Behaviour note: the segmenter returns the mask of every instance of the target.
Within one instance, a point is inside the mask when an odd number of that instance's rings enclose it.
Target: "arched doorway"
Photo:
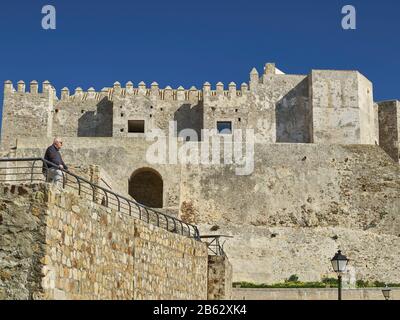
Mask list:
[[[142,168],[135,171],[131,176],[129,180],[129,193],[138,203],[154,208],[163,208],[163,181],[161,176],[156,170],[149,168]]]

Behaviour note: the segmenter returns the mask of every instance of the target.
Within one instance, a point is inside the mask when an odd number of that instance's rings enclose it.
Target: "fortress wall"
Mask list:
[[[307,102],[308,93],[306,89],[307,85],[305,82],[306,76],[300,75],[282,75],[268,74],[263,76],[263,81],[254,87],[252,104],[249,110],[249,118],[250,127],[256,129],[256,141],[265,143],[286,142],[308,142],[308,126],[309,116]]]
[[[312,142],[312,110],[309,95],[310,77],[298,76],[277,75],[279,76],[271,76],[268,78],[264,77],[264,83],[271,88],[272,92],[278,92],[278,97],[275,103],[276,140],[279,143],[308,143]]]
[[[80,166],[86,164],[99,165],[112,179],[112,185],[114,190],[124,195],[128,195],[128,185],[130,177],[137,169],[144,168],[151,168],[157,171],[161,175],[163,182],[163,208],[172,214],[176,214],[179,206],[179,198],[181,182],[180,177],[180,166],[178,163],[174,164],[151,164],[146,159],[146,154],[149,147],[154,142],[150,141],[146,141],[141,138],[85,138],[63,137],[64,147],[61,152],[65,163]],[[15,157],[43,157],[46,147],[53,143],[51,139],[24,138],[18,140],[18,145]]]
[[[360,144],[378,144],[379,139],[377,139],[376,134],[376,129],[375,114],[373,96],[373,85],[366,77],[359,73],[357,73],[358,81],[358,101],[360,112]]]
[[[259,289],[233,288],[233,299],[238,300],[338,300],[338,288],[318,288],[282,289]],[[342,300],[384,300],[384,297],[382,293],[382,288],[364,288],[362,289],[346,289],[342,290]],[[391,288],[391,300],[400,300],[400,288]]]
[[[184,129],[189,128],[194,129],[199,138],[203,122],[202,103],[195,99],[187,100],[165,100],[153,97],[149,97],[142,95],[135,96],[114,97],[114,107],[113,136],[118,137],[128,137],[143,136],[143,133],[130,133],[128,130],[128,120],[145,120],[145,132],[156,128],[161,129],[165,134],[169,133],[169,121],[177,121],[177,133]]]
[[[281,281],[293,274],[299,274],[302,280],[318,280],[329,271],[329,260],[340,245],[357,263],[359,277],[374,279],[390,277],[391,281],[397,281],[400,275],[395,270],[399,270],[400,262],[398,254],[400,229],[400,170],[378,146],[353,146],[294,144],[257,144],[255,150],[255,170],[252,176],[236,176],[233,167],[182,166],[181,215],[200,226],[201,234],[227,234],[236,237],[227,241],[225,249],[233,265],[233,281],[274,282]]]
[[[216,256],[208,256],[208,300],[228,300],[232,299],[232,266],[230,262],[226,256]]]
[[[359,96],[359,77],[357,71],[329,71],[313,70],[311,73],[311,94],[313,114],[313,143],[320,143],[358,144],[362,142],[361,133],[361,126]]]
[[[216,121],[231,121],[233,129],[255,129],[256,141],[270,143],[280,142],[295,143],[308,143],[313,142],[350,144],[354,143],[373,144],[377,143],[375,114],[373,104],[372,84],[363,76],[355,71],[329,71],[313,70],[310,76],[277,74],[274,64],[267,64],[261,78],[255,69],[250,73],[250,84],[244,83],[238,88],[234,82],[227,85],[218,82],[214,89],[207,81],[201,90],[193,87],[187,90],[182,87],[175,89],[168,87],[161,89],[155,81],[149,86],[142,82],[135,88],[129,81],[123,89],[117,81],[112,88],[103,88],[99,93],[92,88],[85,91],[77,87],[72,95],[66,87],[61,90],[61,100],[57,99],[55,90],[48,81],[43,83],[43,93],[38,93],[38,84],[32,81],[30,93],[25,92],[25,84],[20,82],[16,93],[11,83],[5,83],[5,117],[3,121],[3,139],[29,136],[23,131],[31,128],[30,135],[38,137],[55,135],[75,137],[138,137],[144,134],[132,132],[128,124],[128,120],[145,120],[145,132],[158,128],[166,134],[169,130],[169,122],[176,120],[178,132],[187,128],[195,131],[200,141],[201,129],[216,129]]]
[[[147,162],[145,154],[151,142],[145,142],[138,138],[66,138],[63,155],[67,163],[81,164],[85,163],[96,164],[103,168],[123,190],[128,190],[128,178],[137,168],[152,167],[160,173],[164,182],[164,199],[165,207],[177,208],[182,206],[193,209],[197,214],[194,221],[211,223],[226,222],[244,223],[259,226],[329,226],[336,225],[364,230],[380,228],[391,234],[400,234],[397,215],[399,206],[399,169],[378,146],[295,144],[255,144],[255,166],[253,174],[249,176],[235,176],[235,166],[229,165],[184,165],[176,164],[154,165]],[[43,149],[38,149],[38,141],[19,140],[17,156],[39,156],[47,144],[43,143]],[[244,190],[250,191],[243,197],[238,197]]]
[[[7,299],[202,299],[207,299],[207,249],[205,244],[177,235],[80,198],[74,194],[49,188],[48,184],[7,187],[3,185],[0,189],[1,208],[0,243],[0,297]]]
[[[11,82],[6,82],[4,89],[4,97],[2,123],[2,147],[15,143],[16,137],[42,137],[51,136],[52,132],[52,112],[54,101],[54,92],[49,82],[43,82],[43,93],[38,93],[37,87],[38,83],[31,83],[31,87],[30,92],[25,92],[25,84],[20,81],[16,92]]]
[[[355,280],[374,281],[385,281],[389,283],[398,283],[400,276],[400,240],[398,236],[335,226],[323,227],[303,227],[257,226],[246,224],[223,223],[199,224],[201,234],[226,234],[234,237],[226,240],[224,248],[233,266],[232,282],[239,282],[243,281],[260,284],[264,283],[271,284],[283,282],[292,275],[298,275],[301,281],[320,281],[326,277],[338,277],[333,271],[330,261],[339,248],[351,261],[343,280],[346,287],[355,285]],[[215,225],[221,227],[215,233],[209,230]]]
[[[386,269],[398,264],[396,251],[400,227],[399,167],[377,146],[357,145],[279,144],[255,144],[255,170],[251,176],[235,176],[234,166],[151,165],[161,173],[164,181],[165,197],[180,207],[182,219],[201,225],[201,234],[215,233],[210,228],[217,225],[217,234],[231,234],[235,236],[234,240],[228,239],[226,250],[233,265],[233,277],[235,281],[249,280],[257,282],[281,281],[293,274],[299,274],[303,280],[318,280],[329,271],[330,264],[325,262],[340,245],[358,261],[362,278],[382,280],[386,271],[394,283],[398,275]],[[147,145],[138,138],[121,139],[109,138],[66,138],[66,148],[63,152],[67,161],[81,163],[88,162],[97,164],[106,169],[116,181],[126,182],[129,174],[138,167],[151,166],[143,159]],[[38,142],[21,139],[17,152],[21,157],[39,149],[24,149],[29,146],[38,147]],[[304,265],[304,256],[312,254],[312,265]],[[132,164],[131,169],[127,170],[127,164]],[[279,259],[284,262],[275,266]]]
[[[387,101],[378,103],[379,133],[379,137],[380,145],[385,152],[396,162],[398,162],[400,158],[400,101]]]
[[[229,91],[225,91],[224,83],[218,82],[215,92],[206,86],[204,90],[204,116],[203,114],[204,122],[204,128],[217,130],[217,121],[230,121],[232,125],[232,130],[251,128],[255,128],[250,121],[249,116],[252,100],[247,84],[243,84],[241,90],[241,96],[236,95],[237,91],[236,84],[232,82],[229,86]]]
[[[255,129],[256,142],[265,142],[269,143],[280,142],[310,142],[311,115],[308,100],[308,84],[306,76],[269,74],[264,76],[261,82],[257,75],[253,74],[249,91],[247,85],[242,83],[240,96],[234,95],[237,86],[233,83],[229,85],[229,90],[232,94],[225,94],[223,83],[218,84],[215,92],[204,90],[204,129],[217,129],[216,121],[231,121],[233,130],[238,129]]]
[[[396,235],[400,234],[400,195],[398,191],[400,186],[400,169],[378,146],[294,144],[255,144],[255,171],[249,176],[236,176],[234,165],[187,165],[182,167],[181,203],[185,201],[191,204],[196,214],[193,218],[195,222],[212,223],[223,223],[228,222],[260,226],[314,227],[321,226],[335,226],[363,230],[375,230]]]
[[[375,143],[376,145],[380,145],[380,141],[379,126],[379,107],[378,103],[374,103],[373,110],[374,108],[374,125]]]
[[[57,103],[54,108],[53,119],[53,136],[84,137],[112,137],[113,110],[113,104],[107,98],[103,98],[102,100],[90,99],[83,100],[70,98],[69,100],[62,100]]]
[[[10,186],[0,185],[0,300],[9,299],[31,299],[37,296],[37,292],[41,291],[41,279],[42,277],[40,265],[46,249],[45,240],[45,231],[46,227],[44,223],[46,214],[45,197],[40,187],[32,185],[29,190],[21,186]]]

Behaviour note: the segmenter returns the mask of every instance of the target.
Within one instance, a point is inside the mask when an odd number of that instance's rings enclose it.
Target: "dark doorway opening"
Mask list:
[[[161,176],[156,170],[149,168],[143,168],[135,171],[131,176],[129,183],[129,194],[139,203],[149,207],[156,208],[163,208],[163,181]]]

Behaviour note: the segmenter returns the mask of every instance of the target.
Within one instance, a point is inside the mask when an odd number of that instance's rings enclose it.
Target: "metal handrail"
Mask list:
[[[132,217],[133,208],[137,208],[137,217],[141,220],[156,225],[169,231],[170,232],[177,233],[194,239],[201,242],[198,227],[196,226],[185,222],[149,207],[127,198],[101,186],[95,184],[86,179],[75,174],[67,170],[59,168],[56,164],[42,158],[0,158],[0,163],[23,162],[32,162],[32,166],[20,167],[0,167],[0,171],[6,169],[6,170],[19,169],[30,169],[30,172],[24,172],[30,177],[27,179],[18,179],[20,180],[7,179],[7,175],[10,176],[16,173],[8,173],[0,175],[0,182],[12,182],[16,181],[20,182],[24,181],[28,181],[32,183],[38,181],[46,181],[46,177],[42,174],[44,178],[42,180],[34,177],[40,173],[34,172],[34,169],[39,168],[46,172],[52,168],[56,168],[62,172],[63,178],[62,186],[64,190],[68,186],[78,191],[78,195],[85,194],[90,194],[83,189],[86,183],[92,190],[91,195],[92,201],[96,202],[97,198],[101,198],[101,206],[110,207],[110,195],[115,197],[117,203],[116,207],[117,211],[126,213]],[[175,228],[170,231],[168,219],[171,219],[174,223]],[[156,221],[151,221],[150,213],[155,215]],[[38,162],[43,162],[41,167],[34,166]],[[161,220],[166,221],[166,227],[160,224]],[[68,176],[75,178],[74,180],[68,180]],[[5,180],[1,180],[1,176],[6,176]],[[126,202],[128,207],[121,206]],[[180,228],[176,228],[177,223],[182,227]],[[69,184],[70,183],[75,183],[74,187]],[[147,214],[143,215],[142,209]],[[159,219],[161,215],[163,219]],[[105,196],[102,198],[102,193]]]
[[[212,255],[222,256],[226,256],[225,252],[223,247],[226,241],[226,239],[221,245],[220,240],[220,238],[224,237],[225,238],[233,238],[233,236],[223,235],[204,235],[199,237],[201,238],[199,239],[212,239],[209,241],[204,241],[207,245],[209,254]]]

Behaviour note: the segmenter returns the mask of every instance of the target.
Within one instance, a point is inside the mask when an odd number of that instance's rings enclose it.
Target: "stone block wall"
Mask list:
[[[42,290],[41,283],[42,275],[41,268],[46,249],[45,240],[46,227],[44,222],[46,218],[45,194],[40,186],[36,185],[31,185],[29,189],[22,186],[12,186],[0,185],[0,300],[9,299],[34,299]]]
[[[232,299],[232,266],[227,257],[225,256],[218,256],[210,255],[208,258],[208,300],[228,300]]]
[[[397,282],[400,277],[399,269],[400,221],[400,168],[377,146],[361,145],[345,146],[309,144],[255,144],[255,171],[249,176],[236,176],[233,166],[187,166],[182,168],[181,207],[182,216],[200,227],[201,234],[215,233],[234,236],[223,246],[234,267],[233,280],[260,283],[277,283],[297,273],[302,281],[319,281],[325,276],[332,276],[330,260],[338,249],[342,248],[353,261],[357,279]]]
[[[313,117],[313,143],[333,144],[375,144],[375,138],[372,88],[372,84],[356,71],[337,71],[313,70],[311,74],[311,98]]]
[[[400,162],[400,101],[386,101],[378,103],[379,132],[379,139],[381,148],[396,162]]]
[[[259,289],[233,288],[233,299],[236,300],[338,300],[338,290],[335,288],[330,288],[326,289],[322,288],[286,289]],[[384,297],[382,293],[382,288],[366,288],[364,289],[344,289],[342,292],[342,300],[384,300]],[[391,300],[400,300],[400,288],[392,288],[391,295]]]
[[[44,137],[51,137],[52,133],[52,127],[53,107],[55,102],[54,91],[48,82],[43,82],[43,92],[39,93],[37,82],[32,82],[30,86],[30,92],[25,92],[25,84],[19,81],[17,91],[14,90],[12,82],[6,81],[4,87],[4,98],[2,120],[1,145],[6,148],[14,143],[17,138],[25,136]]]
[[[68,88],[62,88],[60,100],[56,97],[56,92],[49,82],[43,83],[43,92],[38,94],[38,84],[33,81],[29,92],[25,92],[25,84],[19,81],[17,92],[10,81],[5,82],[4,118],[2,132],[3,142],[11,137],[43,136],[92,137],[144,137],[144,133],[148,133],[153,129],[159,129],[166,134],[170,130],[169,122],[176,121],[177,133],[189,128],[196,133],[197,139],[201,141],[202,129],[217,129],[217,121],[230,121],[233,129],[254,129],[257,142],[273,143],[277,142],[308,143],[374,144],[376,140],[375,119],[372,83],[357,71],[313,70],[310,75],[295,75],[279,73],[273,64],[267,64],[261,77],[255,68],[250,72],[250,81],[239,86],[232,82],[228,85],[218,82],[213,89],[210,83],[205,82],[201,90],[193,87],[187,90],[182,87],[174,89],[168,86],[162,90],[155,81],[149,86],[142,82],[136,87],[129,81],[123,88],[118,81],[111,87],[106,87],[97,93],[93,87],[85,91],[78,87],[71,96]],[[128,125],[131,120],[144,121],[144,132],[137,132]]]
[[[85,200],[72,193],[55,190],[47,184],[36,185],[1,186],[0,191],[1,218],[0,223],[1,242],[0,249],[0,297],[6,299],[207,299],[207,250],[206,245],[197,241],[171,233],[110,209]]]

